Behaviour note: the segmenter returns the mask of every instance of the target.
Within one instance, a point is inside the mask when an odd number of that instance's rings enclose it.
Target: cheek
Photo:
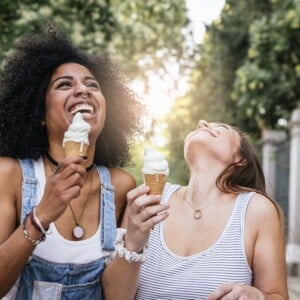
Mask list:
[[[106,109],[107,111],[106,102],[104,98],[103,97],[103,101],[101,103],[101,108],[99,116],[102,127],[103,126],[105,122],[106,118],[106,113],[107,115]]]

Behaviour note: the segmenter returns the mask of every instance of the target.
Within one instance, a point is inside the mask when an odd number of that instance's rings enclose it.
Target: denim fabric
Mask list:
[[[70,299],[74,300],[93,299],[102,299],[101,278],[105,265],[104,257],[92,262],[85,264],[54,263],[41,258],[33,254],[28,261],[21,275],[16,296],[17,300],[31,299],[36,300],[43,300]],[[114,250],[113,244],[116,233],[116,228],[114,198],[114,188],[111,184],[110,175],[108,169],[103,166],[96,166],[102,183],[100,201],[101,228],[100,232],[102,245],[100,245],[103,250]],[[22,195],[22,201],[23,201],[21,218],[22,222],[26,216],[37,202],[36,195],[36,191],[37,181],[35,177],[33,165],[31,160],[24,159],[19,161],[21,165],[23,174]]]

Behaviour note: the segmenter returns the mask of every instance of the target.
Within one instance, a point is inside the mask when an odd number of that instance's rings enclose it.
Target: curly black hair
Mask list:
[[[47,132],[43,123],[45,116],[45,95],[52,74],[57,67],[63,63],[72,62],[83,65],[88,68],[101,85],[102,92],[106,100],[107,111],[105,124],[102,132],[97,141],[95,159],[95,163],[107,166],[124,167],[130,160],[129,145],[142,131],[141,118],[144,108],[140,101],[135,98],[135,94],[128,88],[116,65],[107,54],[92,54],[84,52],[75,46],[61,29],[57,28],[55,34],[51,34],[44,32],[37,34],[24,36],[16,44],[13,52],[8,57],[0,75],[0,155],[18,158],[27,158],[36,159],[47,152],[48,146]]]

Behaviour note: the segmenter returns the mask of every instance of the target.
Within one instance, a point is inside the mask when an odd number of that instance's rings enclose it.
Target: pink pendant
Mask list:
[[[73,228],[73,237],[76,239],[81,239],[84,235],[84,230],[81,226],[77,225]]]

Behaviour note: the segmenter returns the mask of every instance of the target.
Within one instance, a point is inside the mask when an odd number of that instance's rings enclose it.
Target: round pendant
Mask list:
[[[84,230],[81,226],[77,225],[73,228],[73,237],[76,239],[81,239],[84,235]]]
[[[202,213],[200,209],[196,209],[194,212],[194,216],[193,214],[194,218],[195,219],[200,219],[202,217]]]

